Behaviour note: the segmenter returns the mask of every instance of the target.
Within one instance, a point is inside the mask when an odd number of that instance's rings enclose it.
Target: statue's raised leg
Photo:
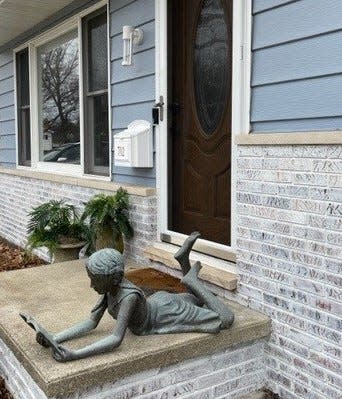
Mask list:
[[[205,287],[205,286],[198,278],[199,271],[201,270],[201,266],[200,262],[196,262],[184,278],[181,281],[190,291],[194,295],[204,304],[210,309],[219,315],[220,319],[222,322],[221,328],[224,329],[229,328],[233,324],[234,318],[234,314],[221,300]]]
[[[184,276],[188,273],[191,268],[191,266],[189,258],[190,253],[196,241],[200,236],[200,232],[193,232],[185,241],[181,247],[176,253],[173,257],[177,260],[181,267]]]

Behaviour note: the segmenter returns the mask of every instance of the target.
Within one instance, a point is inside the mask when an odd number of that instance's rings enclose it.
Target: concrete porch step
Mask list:
[[[199,275],[201,279],[219,286],[227,290],[232,291],[236,289],[237,283],[237,276],[236,267],[234,263],[199,253],[193,251],[190,255],[190,261],[192,264],[199,260],[203,267]],[[151,266],[154,267],[153,262],[157,262],[168,267],[169,268],[180,271],[180,267],[174,256],[179,247],[175,245],[161,242],[156,242],[151,246],[144,250],[145,256],[152,262]]]
[[[90,287],[83,260],[8,272],[0,273],[0,375],[4,376],[15,399],[46,399],[71,397],[75,399],[97,399],[101,397],[131,397],[129,393],[134,392],[137,399],[146,399],[148,394],[169,398],[179,396],[196,399],[206,390],[215,392],[211,397],[220,398],[234,392],[234,397],[241,399],[247,394],[263,388],[264,374],[264,343],[270,332],[270,320],[264,315],[231,301],[225,301],[235,314],[235,320],[232,327],[217,334],[192,333],[137,336],[128,331],[120,347],[112,352],[68,363],[59,363],[53,360],[48,349],[40,347],[35,341],[35,334],[19,317],[19,311],[26,311],[36,317],[49,331],[56,332],[62,330],[78,321],[86,318],[98,299],[98,295]],[[92,333],[65,344],[73,348],[82,347],[107,336],[113,329],[113,319],[106,313],[97,328]],[[131,262],[130,269],[140,268]]]

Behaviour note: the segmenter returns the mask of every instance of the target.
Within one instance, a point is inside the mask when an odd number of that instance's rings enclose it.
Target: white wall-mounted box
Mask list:
[[[114,137],[114,162],[116,166],[137,167],[146,168],[153,167],[153,138],[152,125],[150,122],[143,120],[136,120],[131,123],[128,126],[124,131],[117,133]]]

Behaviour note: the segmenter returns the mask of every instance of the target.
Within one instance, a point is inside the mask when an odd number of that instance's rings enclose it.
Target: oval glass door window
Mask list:
[[[222,114],[225,110],[225,105],[229,79],[228,74],[230,70],[228,30],[226,22],[224,9],[220,0],[204,0],[200,14],[198,19],[194,50],[194,77],[195,99],[197,110],[197,114],[204,133],[210,135],[214,133],[220,122]]]

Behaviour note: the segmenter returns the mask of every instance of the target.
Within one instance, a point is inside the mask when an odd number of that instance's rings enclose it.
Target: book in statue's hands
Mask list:
[[[59,352],[59,345],[54,339],[52,334],[48,332],[45,328],[40,325],[34,317],[26,313],[20,312],[22,313],[19,313],[22,319],[33,329],[37,332],[37,336],[40,336],[44,339],[37,341],[42,344],[41,340],[42,341],[44,342],[43,346],[45,346],[50,347]]]

